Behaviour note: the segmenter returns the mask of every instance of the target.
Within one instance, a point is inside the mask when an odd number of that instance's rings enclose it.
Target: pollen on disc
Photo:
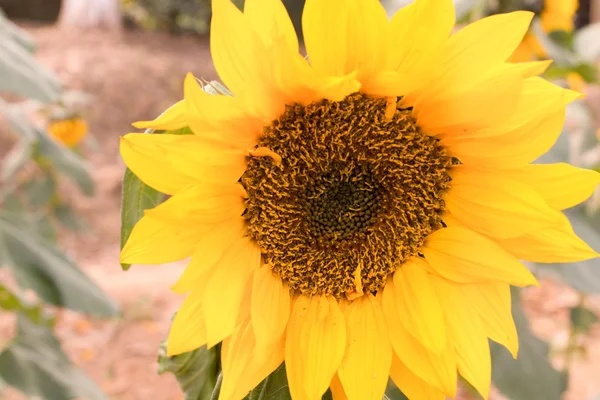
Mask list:
[[[449,171],[452,161],[437,139],[420,131],[409,110],[396,110],[391,114],[388,100],[372,98],[356,93],[339,102],[325,100],[305,106],[297,105],[288,106],[282,116],[266,128],[257,145],[278,154],[281,160],[265,157],[249,157],[247,170],[241,180],[247,192],[245,217],[249,236],[262,248],[265,263],[271,264],[275,274],[288,283],[290,289],[309,295],[326,294],[339,298],[351,295],[357,288],[357,270],[359,274],[361,291],[375,293],[383,287],[388,277],[403,261],[418,254],[427,236],[442,226],[441,216],[445,209],[443,197],[449,186]]]

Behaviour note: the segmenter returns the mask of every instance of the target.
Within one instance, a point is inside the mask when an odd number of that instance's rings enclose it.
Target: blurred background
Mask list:
[[[158,266],[134,266],[125,273],[118,264],[124,165],[118,153],[118,137],[132,131],[131,122],[152,119],[182,97],[183,78],[188,71],[208,81],[217,79],[209,51],[210,0],[0,0],[0,399],[52,399],[176,400],[185,398],[178,383],[182,383],[188,400],[207,400],[205,382],[214,384],[215,364],[209,377],[190,379],[197,370],[193,354],[174,360],[158,355],[161,342],[167,336],[171,318],[183,299],[168,291],[185,266],[180,263]],[[531,265],[542,282],[541,287],[514,292],[513,310],[521,338],[520,358],[515,362],[505,350],[493,345],[495,385],[491,399],[534,400],[600,400],[600,260],[571,264]],[[545,76],[559,84],[585,93],[587,97],[569,107],[564,132],[555,147],[540,162],[568,162],[587,168],[600,169],[600,92],[598,66],[600,59],[600,0],[456,0],[458,27],[492,14],[522,9],[537,13],[532,28],[513,57],[514,62],[551,58],[556,61]],[[567,212],[576,231],[594,248],[600,251],[600,190],[588,202]],[[303,0],[283,0],[297,29],[300,25]],[[390,16],[410,0],[381,0]],[[462,383],[459,399],[479,399],[469,385]],[[390,399],[401,398],[391,390]],[[243,8],[243,0],[233,1]]]

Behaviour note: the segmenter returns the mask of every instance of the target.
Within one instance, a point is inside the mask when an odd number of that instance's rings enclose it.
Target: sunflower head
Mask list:
[[[455,17],[452,0],[418,0],[389,19],[378,0],[307,0],[302,23],[308,56],[299,53],[298,39],[280,0],[247,0],[242,13],[228,0],[213,0],[211,48],[216,69],[233,96],[207,94],[191,74],[184,81],[184,98],[155,120],[135,123],[135,127],[173,130],[188,126],[194,135],[126,135],[121,142],[121,154],[131,170],[148,185],[172,197],[144,214],[121,252],[122,263],[163,263],[192,257],[173,290],[188,295],[175,318],[168,341],[169,355],[223,342],[221,399],[240,399],[284,361],[293,399],[319,399],[330,386],[336,398],[382,399],[389,375],[410,399],[455,397],[458,372],[487,398],[491,372],[488,338],[505,345],[516,357],[519,342],[510,310],[510,285],[527,286],[538,282],[518,259],[541,262],[566,262],[594,258],[598,254],[578,238],[561,211],[585,200],[595,190],[600,174],[563,164],[530,164],[553,145],[562,129],[566,105],[580,95],[540,79],[549,62],[507,62],[528,30],[532,13],[518,12],[487,17],[452,34]]]

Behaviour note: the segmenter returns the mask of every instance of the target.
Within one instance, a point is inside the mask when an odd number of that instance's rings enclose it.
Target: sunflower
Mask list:
[[[47,128],[49,134],[58,141],[68,147],[74,147],[79,144],[88,132],[88,127],[86,121],[78,117],[73,117],[71,118],[51,120]]]
[[[194,135],[128,134],[121,139],[121,154],[129,168],[147,185],[172,196],[139,220],[120,255],[123,263],[157,264],[192,258],[172,290],[187,295],[175,318],[168,339],[168,353],[173,355],[222,342],[223,381],[219,399],[241,399],[284,361],[292,399],[320,399],[330,386],[335,398],[382,399],[389,376],[410,399],[442,399],[455,396],[458,372],[487,398],[491,373],[488,337],[518,354],[518,339],[511,313],[510,285],[525,286],[538,283],[519,259],[540,262],[567,262],[594,258],[599,255],[576,236],[562,211],[589,198],[599,181],[599,174],[562,163],[543,165],[530,164],[553,145],[562,130],[566,105],[581,95],[538,78],[550,62],[506,63],[527,31],[533,14],[521,12],[491,16],[474,23],[451,35],[456,17],[451,0],[418,0],[389,19],[378,0],[306,0],[302,23],[308,57],[303,56],[287,12],[279,0],[247,0],[243,14],[228,0],[214,0],[210,47],[219,76],[235,96],[209,95],[191,74],[184,81],[184,98],[153,121],[135,123],[135,127],[171,130],[189,126]]]

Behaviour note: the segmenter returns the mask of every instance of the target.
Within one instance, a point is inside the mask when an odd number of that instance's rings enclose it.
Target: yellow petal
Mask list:
[[[245,238],[237,242],[220,258],[208,280],[204,298],[204,313],[207,329],[207,344],[209,348],[231,335],[235,327],[246,286],[249,282],[252,272],[260,266],[260,249],[247,238]]]
[[[491,73],[483,80],[473,87],[466,85],[455,93],[446,94],[442,92],[436,96],[423,95],[414,105],[414,111],[417,118],[417,123],[425,132],[450,136],[460,133],[462,134],[487,128],[501,122],[510,116],[516,108],[516,100],[522,90],[523,80],[520,71],[512,69],[505,69],[497,73]]]
[[[249,21],[243,17],[242,12],[229,0],[213,0],[212,5],[212,14],[210,38],[210,46],[214,64],[217,71],[222,80],[233,93],[238,94],[246,92],[256,84],[253,80],[260,76],[260,62],[259,55],[264,51],[264,47],[259,36],[249,25]]]
[[[274,275],[272,269],[267,266],[263,266],[254,272],[251,300],[251,307],[252,323],[256,338],[258,348],[266,349],[270,347],[272,343],[278,341],[284,333],[286,328],[290,313],[290,295],[288,286],[278,277]]]
[[[331,383],[330,388],[332,394],[333,400],[346,400],[348,399],[346,395],[338,374],[335,374],[333,378]]]
[[[243,398],[281,364],[284,358],[284,337],[280,338],[267,349],[257,349],[256,340],[250,319],[246,319],[236,329],[232,335],[223,342],[221,358],[222,359],[223,379],[219,396],[219,400],[238,400]]]
[[[383,397],[388,380],[391,363],[392,351],[388,331],[381,307],[371,294],[367,294],[353,301],[344,311],[344,317],[346,321],[347,337],[347,346],[344,358],[338,372],[343,387],[348,399],[365,400],[379,400]]]
[[[157,130],[177,130],[189,126],[185,117],[185,101],[181,100],[170,107],[158,117],[152,121],[142,121],[136,122],[132,125],[139,129],[145,129],[149,128]]]
[[[188,294],[180,308],[177,312],[171,327],[167,343],[167,355],[172,356],[194,350],[206,344],[206,327],[202,309],[204,292],[204,286],[201,282],[199,287]]]
[[[285,7],[281,0],[246,0],[244,4],[244,17],[266,45],[271,44],[274,39],[282,38],[288,47],[297,53],[299,48],[296,32]]]
[[[286,370],[291,394],[293,399],[320,399],[329,386],[334,375],[341,364],[346,346],[346,325],[342,314],[336,300],[331,297],[320,296],[308,297],[300,295],[294,303],[288,326],[285,349]]]
[[[224,147],[246,149],[254,146],[265,122],[247,114],[238,98],[224,95],[212,95],[204,91],[192,73],[188,73],[184,81],[185,113],[186,119],[192,131],[196,134],[219,143]]]
[[[456,395],[457,372],[456,367],[456,357],[452,346],[450,342],[440,354],[435,354],[426,348],[410,334],[401,321],[397,311],[397,294],[392,280],[388,280],[382,294],[382,308],[390,333],[390,337],[395,354],[413,373],[428,384],[433,386],[452,398]]]
[[[560,213],[548,206],[542,197],[530,187],[506,176],[499,171],[489,171],[472,168],[462,165],[453,167],[451,188],[446,199],[446,207],[458,220],[472,229],[493,237],[504,238],[520,236],[533,231],[554,226],[561,221]]]
[[[470,305],[475,308],[480,317],[487,335],[492,340],[504,346],[510,351],[515,359],[518,353],[519,344],[516,327],[512,316],[511,307],[511,294],[509,285],[502,283],[482,283],[478,284],[461,285],[461,288],[466,295]]]
[[[199,236],[203,231],[199,228],[185,224],[177,223],[177,221],[170,223],[168,221],[158,220],[148,215],[144,215],[135,225],[120,255],[120,262],[130,264],[158,264],[167,263],[184,259],[192,255]]]
[[[453,284],[441,278],[434,277],[433,281],[441,300],[445,306],[446,321],[457,355],[457,363],[460,374],[477,389],[484,399],[488,398],[491,381],[491,360],[487,335],[480,317],[462,290],[460,285]]]
[[[497,281],[520,286],[534,285],[538,282],[528,269],[519,261],[491,240],[469,229],[460,227],[448,227],[440,229],[429,236],[422,251],[432,268],[441,276],[454,282],[465,283],[490,282]],[[439,301],[443,304],[443,298]]]
[[[446,332],[443,312],[430,280],[429,273],[415,261],[411,259],[406,262],[395,272],[393,280],[397,292],[398,310],[399,316],[405,327],[421,344],[435,353],[440,353],[447,347]]]
[[[443,392],[428,384],[416,375],[396,356],[394,354],[390,375],[396,385],[409,400],[445,400],[447,397]]]
[[[198,231],[207,232],[213,225],[241,215],[244,209],[243,200],[245,192],[242,186],[238,183],[225,185],[211,184],[201,184],[191,185],[171,196],[167,201],[152,209],[146,210],[145,214],[153,218],[172,223],[179,222],[195,225]]]
[[[555,164],[532,164],[516,169],[510,169],[503,171],[507,176],[531,186],[538,192],[551,207],[561,210],[572,207],[584,201],[590,197],[596,189],[600,181],[600,173],[592,170],[578,168],[565,163],[557,163]]]
[[[127,165],[143,182],[159,191],[168,194],[172,194],[188,185],[201,182],[226,183],[236,183],[245,170],[247,150],[243,149],[231,149],[225,148],[220,144],[194,135],[144,134],[129,134],[121,138],[121,155]]]
[[[183,294],[191,290],[201,282],[206,279],[212,268],[235,241],[241,239],[245,232],[245,219],[241,216],[230,219],[211,228],[209,233],[200,238],[190,262],[177,282],[171,288],[175,293]]]
[[[588,260],[600,256],[597,252],[576,235],[571,226],[569,221],[565,218],[564,224],[558,225],[554,227],[532,232],[520,237],[505,239],[498,239],[497,243],[517,258],[528,261],[546,263],[564,263]]]
[[[441,64],[446,65],[444,74],[449,80],[458,77],[475,76],[482,73],[487,69],[507,60],[521,42],[528,29],[534,14],[526,11],[518,11],[510,13],[493,15],[479,20],[464,27],[449,39],[445,61]]]
[[[366,92],[387,95],[406,95],[423,88],[430,82],[431,76],[436,74],[441,68],[442,64],[433,60],[439,59],[455,23],[455,15],[454,6],[451,0],[418,0],[399,10],[392,18],[390,22],[390,39],[388,43],[388,56],[386,69],[395,72],[395,75],[387,75],[393,79],[386,82],[384,73],[378,76],[378,86],[373,82],[366,88]]]
[[[388,21],[384,8],[378,0],[332,0],[328,1],[312,0],[307,0],[305,4],[302,21],[304,37],[311,65],[322,75],[343,76],[354,71],[358,71],[359,75],[368,78],[369,74],[379,69],[385,61],[388,33],[387,35]]]

